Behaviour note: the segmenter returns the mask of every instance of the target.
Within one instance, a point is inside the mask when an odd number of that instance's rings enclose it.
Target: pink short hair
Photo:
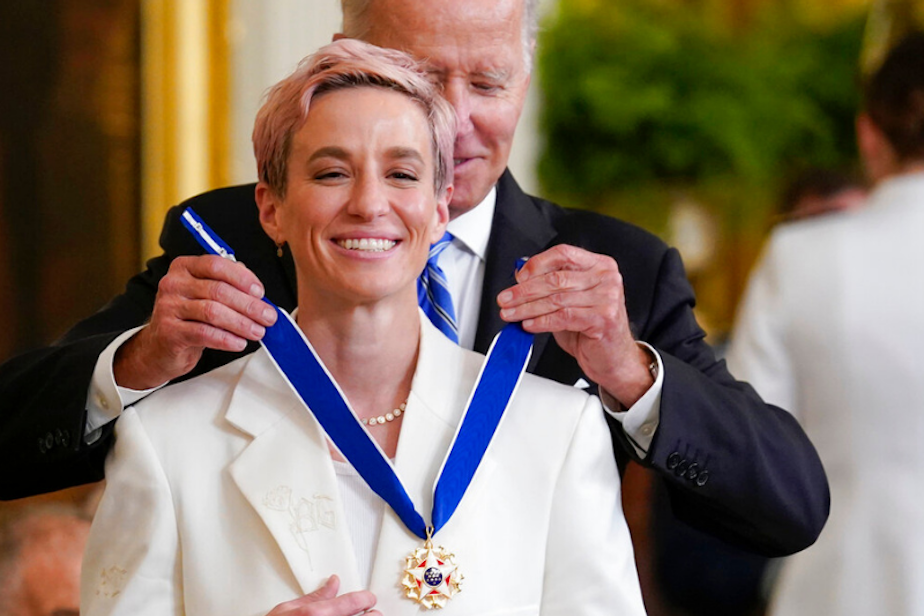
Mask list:
[[[438,93],[438,87],[430,82],[419,63],[403,52],[381,48],[354,39],[341,39],[323,47],[301,61],[295,71],[270,89],[257,115],[252,137],[259,179],[267,184],[279,196],[285,196],[288,159],[293,136],[305,123],[313,97],[324,92],[357,87],[377,87],[405,94],[423,109],[428,122],[435,164],[435,193],[439,196],[452,181],[454,144],[456,120],[452,106]]]

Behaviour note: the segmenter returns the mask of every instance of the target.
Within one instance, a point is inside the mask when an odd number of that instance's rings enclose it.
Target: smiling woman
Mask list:
[[[437,199],[434,165],[435,156],[428,133],[425,111],[405,94],[379,87],[363,87],[329,91],[314,95],[306,121],[292,138],[283,196],[262,181],[256,191],[264,229],[277,244],[288,243],[297,266],[300,314],[307,315],[308,306],[328,305],[338,297],[347,302],[380,300],[393,295],[399,311],[411,315],[417,302],[415,280],[426,262],[429,245],[441,237],[448,219],[447,203],[452,189],[447,185]]]
[[[256,193],[263,230],[275,241],[290,246],[298,281],[297,323],[282,312],[258,352],[201,376],[160,390],[120,415],[114,452],[106,465],[107,487],[94,523],[84,569],[81,614],[169,615],[358,614],[418,615],[421,609],[444,608],[446,614],[640,615],[644,613],[628,531],[620,509],[619,478],[600,402],[583,391],[524,374],[531,338],[516,325],[501,333],[489,358],[464,350],[442,335],[417,308],[417,279],[448,220],[454,128],[452,109],[408,55],[344,39],[320,50],[270,92],[253,131],[260,178]]]

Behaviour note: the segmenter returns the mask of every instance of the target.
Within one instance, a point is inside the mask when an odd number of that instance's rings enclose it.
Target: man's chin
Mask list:
[[[493,187],[493,183],[476,191],[466,183],[461,184],[454,184],[453,198],[449,205],[449,211],[450,219],[456,218],[470,211],[480,204],[485,198]]]
[[[452,220],[474,209],[481,201],[472,203],[468,200],[464,200],[460,202],[453,200],[449,206],[449,218]]]

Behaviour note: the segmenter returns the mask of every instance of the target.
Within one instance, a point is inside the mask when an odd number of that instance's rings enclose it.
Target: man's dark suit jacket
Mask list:
[[[569,244],[614,257],[623,275],[628,314],[635,335],[660,351],[664,366],[660,424],[644,464],[656,470],[669,489],[675,515],[700,529],[764,555],[783,555],[803,549],[815,540],[828,516],[829,496],[826,475],[811,443],[790,413],[764,403],[747,383],[736,382],[715,357],[693,315],[694,297],[677,252],[650,234],[627,223],[592,213],[568,210],[523,193],[508,170],[499,181],[496,211],[488,248],[485,279],[475,349],[484,353],[503,324],[494,298],[513,282],[513,265],[520,256],[532,256],[556,244]],[[160,240],[165,254],[150,261],[146,271],[134,277],[120,295],[98,313],[77,325],[57,344],[12,359],[0,368],[0,455],[0,498],[11,499],[102,479],[105,456],[113,440],[112,424],[104,428],[102,437],[91,446],[83,445],[86,395],[98,355],[119,333],[145,322],[150,316],[158,284],[175,256],[203,253],[179,221],[183,206],[190,205],[235,250],[238,257],[262,280],[270,300],[291,311],[296,301],[294,266],[289,254],[280,259],[273,243],[260,228],[253,184],[216,190],[196,197],[170,211]],[[539,335],[529,371],[571,385],[585,377],[574,359],[560,349],[551,335]],[[621,427],[612,421],[613,443],[622,466],[634,454]],[[234,360],[235,354],[207,351],[192,376]]]

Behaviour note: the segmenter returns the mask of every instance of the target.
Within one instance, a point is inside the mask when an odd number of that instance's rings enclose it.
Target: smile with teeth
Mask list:
[[[393,240],[374,238],[360,238],[354,239],[341,239],[336,241],[338,245],[348,250],[355,250],[373,252],[383,252],[388,250],[395,246],[397,242]]]

